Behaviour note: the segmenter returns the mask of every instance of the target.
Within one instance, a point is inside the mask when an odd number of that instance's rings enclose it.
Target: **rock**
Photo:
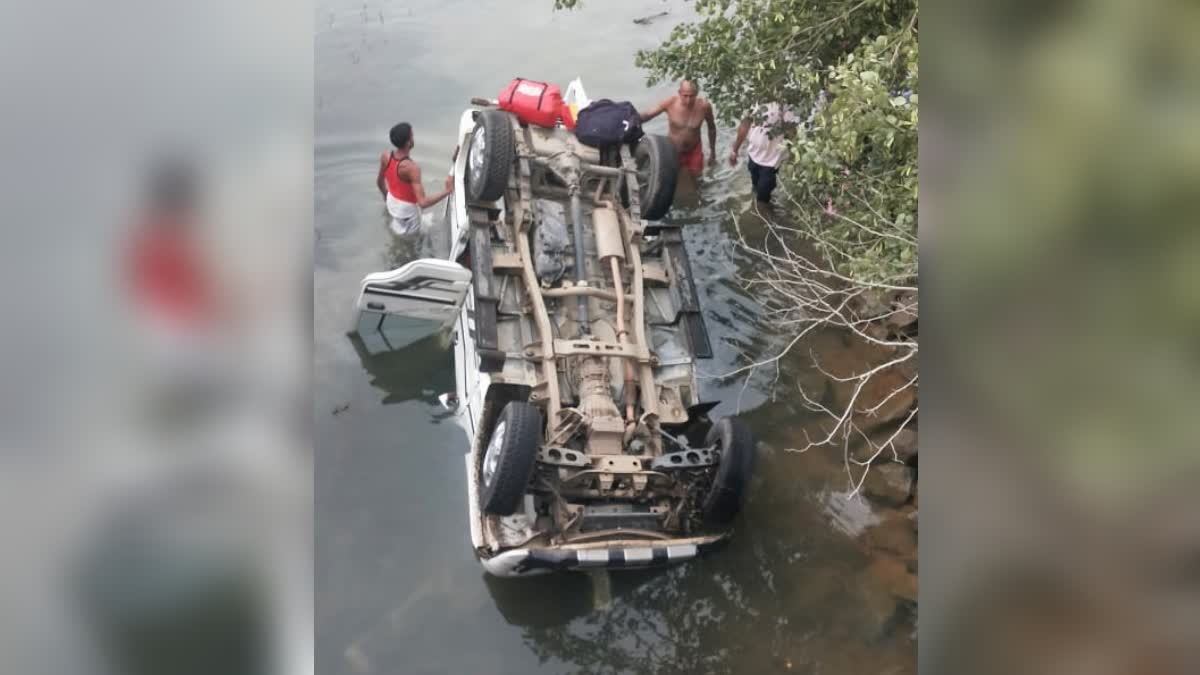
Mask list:
[[[890,512],[883,521],[865,530],[860,541],[867,550],[868,555],[875,556],[882,554],[893,556],[904,563],[909,573],[917,574],[918,541],[916,509],[910,505]]]
[[[903,560],[911,559],[917,557],[917,533],[914,522],[905,515],[898,512],[880,523],[869,528],[863,533],[863,542],[871,549],[875,551],[883,551],[894,555]]]
[[[908,570],[908,566],[901,560],[892,556],[882,555],[874,560],[866,570],[866,582],[898,599],[915,603],[918,596],[918,578]]]
[[[877,317],[890,311],[894,297],[893,293],[877,289],[870,289],[864,291],[857,296],[852,304],[852,308],[862,317]]]
[[[874,339],[882,341],[887,341],[891,337],[892,331],[886,326],[875,322],[866,324],[862,329],[865,334]]]
[[[889,506],[901,506],[908,501],[914,484],[913,473],[912,469],[904,465],[895,463],[888,463],[878,466],[871,467],[862,487],[864,495],[877,503]]]
[[[884,639],[897,623],[900,616],[900,600],[892,593],[884,587],[883,583],[868,572],[862,582],[856,585],[858,599],[853,606],[853,610],[846,618],[846,632],[869,643]],[[834,629],[831,633],[841,632]]]
[[[903,334],[902,330],[916,323],[918,314],[904,309],[899,309],[895,312],[887,317],[886,324],[893,334]]]
[[[918,438],[916,430],[911,428],[905,428],[898,433],[892,441],[892,445],[901,462],[905,464],[912,465],[918,453]]]
[[[886,639],[893,631],[903,623],[917,597],[917,580],[915,575],[909,572],[905,563],[892,556],[884,554],[875,557],[870,563],[855,579],[853,585],[855,593],[854,611],[847,616],[850,631],[856,638],[870,642]]]
[[[855,460],[861,462],[871,461],[873,465],[881,465],[892,460],[892,455],[890,451],[886,449],[880,451],[878,439],[872,438],[871,443],[861,442],[854,446],[851,452],[851,457]]]
[[[891,309],[893,313],[887,316],[885,323],[891,334],[897,336],[906,335],[911,332],[915,334],[915,325],[918,319],[917,308],[917,298],[915,293],[909,291],[899,293],[894,296],[891,303]]]
[[[866,432],[873,432],[882,428],[893,422],[902,422],[908,418],[917,400],[917,387],[911,383],[912,378],[900,367],[892,367],[876,374],[868,380],[856,402],[856,408],[861,411],[878,407],[874,414],[855,413],[855,424]],[[838,404],[844,404],[840,399]]]
[[[904,428],[891,441],[892,447],[886,447],[876,455],[877,450],[887,442],[893,436],[894,431],[874,434],[870,437],[870,443],[863,442],[858,444],[851,452],[851,456],[856,460],[864,462],[870,460],[874,456],[873,464],[884,464],[898,458],[903,464],[914,465],[917,454],[917,433],[914,429]]]
[[[860,293],[851,304],[851,309],[863,318],[880,318],[879,322],[893,329],[903,329],[918,321],[918,295],[911,291],[890,291],[871,289]]]

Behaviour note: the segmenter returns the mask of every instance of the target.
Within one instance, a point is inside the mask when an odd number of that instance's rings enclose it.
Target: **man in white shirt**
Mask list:
[[[790,129],[790,125],[800,121],[788,107],[776,103],[772,103],[765,106],[763,111],[764,119],[762,123],[752,126],[751,118],[747,117],[741,122],[729,159],[730,166],[735,166],[741,146],[746,142],[748,149],[748,167],[757,201],[762,205],[769,206],[772,192],[776,186],[776,175],[784,152],[783,143],[785,133]]]

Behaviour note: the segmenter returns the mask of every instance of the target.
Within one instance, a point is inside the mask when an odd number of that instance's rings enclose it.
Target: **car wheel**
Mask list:
[[[674,146],[667,137],[659,135],[646,135],[638,143],[634,155],[638,176],[641,217],[646,220],[660,220],[666,216],[672,206],[679,170],[678,154]]]
[[[515,512],[525,493],[535,465],[538,449],[542,441],[542,424],[541,415],[537,408],[525,402],[514,401],[507,404],[497,420],[485,449],[480,468],[481,492],[481,508],[489,514],[507,516]]]
[[[741,509],[748,491],[754,460],[754,440],[746,424],[737,418],[722,418],[712,427],[707,436],[706,445],[715,446],[720,458],[713,484],[703,506],[703,514],[705,522],[718,525],[728,524]]]
[[[506,188],[515,154],[515,144],[511,120],[507,113],[495,110],[482,110],[479,115],[472,133],[468,153],[466,184],[468,195],[472,201],[495,201],[502,197]]]

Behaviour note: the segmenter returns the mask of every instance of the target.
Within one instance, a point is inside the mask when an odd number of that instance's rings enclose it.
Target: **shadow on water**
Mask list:
[[[360,336],[351,332],[348,337],[364,368],[371,377],[370,384],[385,393],[381,403],[387,405],[417,400],[432,404],[437,403],[437,395],[454,390],[455,380],[453,354],[449,349],[449,342],[444,331],[439,331],[399,350],[370,353]]]

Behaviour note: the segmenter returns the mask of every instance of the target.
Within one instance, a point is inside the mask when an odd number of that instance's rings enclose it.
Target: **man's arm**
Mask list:
[[[744,118],[738,128],[737,133],[729,158],[729,162],[731,166],[736,165],[739,152],[747,137],[751,126],[751,122],[749,118]]]
[[[409,174],[409,178],[414,190],[418,205],[423,209],[428,208],[436,204],[449,195],[452,191],[452,184],[448,178],[447,183],[447,188],[433,197],[427,197],[423,188],[420,168],[414,163]]]
[[[716,149],[716,139],[717,133],[712,105],[708,104],[706,109],[705,118],[705,123],[707,126],[710,151],[711,153],[709,161],[709,165],[715,165],[717,160]]]
[[[674,97],[663,100],[654,107],[646,111],[639,111],[639,115],[643,123],[646,122],[663,113],[668,107]]]
[[[385,173],[388,162],[387,152],[381,155],[380,161],[380,165],[377,177],[377,186],[380,192],[381,196],[386,197],[387,189],[386,191]]]

